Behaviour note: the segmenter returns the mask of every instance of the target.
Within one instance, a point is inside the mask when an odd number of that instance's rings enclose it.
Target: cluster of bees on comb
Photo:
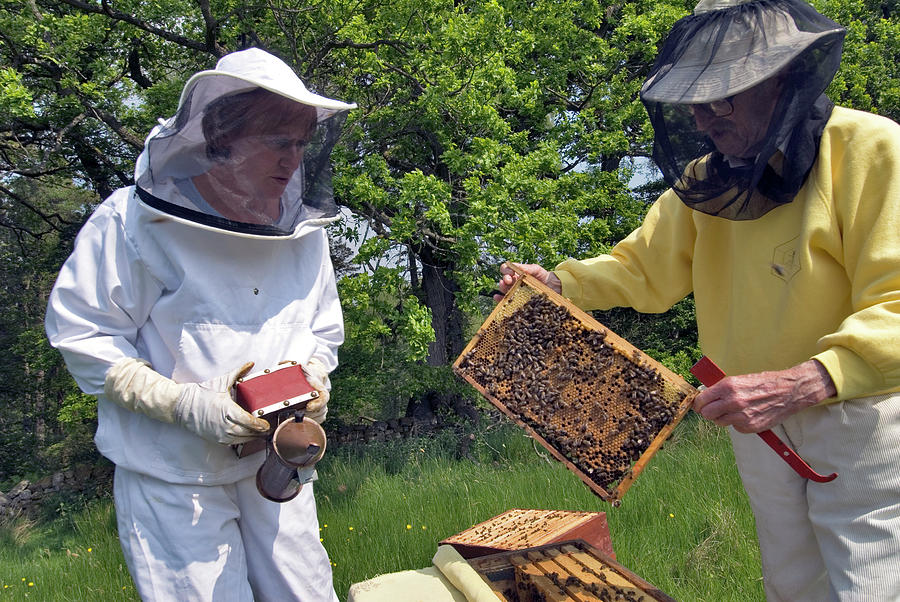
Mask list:
[[[459,543],[470,543],[498,548],[517,549],[545,543],[547,538],[552,536],[554,531],[579,525],[591,513],[549,510],[529,510],[513,509],[493,519],[477,525],[453,538]]]
[[[506,317],[494,321],[484,329],[478,342],[461,359],[457,369],[483,388],[488,397],[502,404],[536,431],[544,440],[598,485],[608,491],[629,472],[633,461],[637,460],[664,426],[672,421],[685,394],[677,390],[666,395],[665,380],[655,369],[643,362],[640,352],[635,349],[628,356],[608,342],[606,331],[587,327],[565,308],[542,293],[534,293],[522,306]]]

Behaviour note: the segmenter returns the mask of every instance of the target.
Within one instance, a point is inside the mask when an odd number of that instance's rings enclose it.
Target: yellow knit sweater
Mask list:
[[[755,220],[731,221],[688,209],[671,190],[663,194],[651,208],[643,224],[606,255],[580,261],[570,259],[556,267],[563,294],[585,310],[627,306],[643,312],[663,312],[690,292],[694,292],[701,349],[729,375],[788,368],[814,357],[829,371],[839,394],[829,402],[900,389],[900,124],[872,114],[836,107],[824,130],[816,163],[796,199]]]

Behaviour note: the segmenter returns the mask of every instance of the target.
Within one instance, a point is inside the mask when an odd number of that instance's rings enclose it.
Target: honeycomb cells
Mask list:
[[[564,533],[593,524],[599,517],[598,513],[557,510],[511,509],[503,513],[442,541],[442,544],[474,545],[482,547],[509,550],[516,550],[549,543]]]
[[[674,420],[687,393],[678,383],[670,383],[640,351],[602,327],[577,318],[566,307],[538,291],[522,285],[497,308],[457,363],[456,369],[465,378],[480,388],[487,398],[531,427],[551,446],[598,486],[608,492],[623,479],[663,428]]]

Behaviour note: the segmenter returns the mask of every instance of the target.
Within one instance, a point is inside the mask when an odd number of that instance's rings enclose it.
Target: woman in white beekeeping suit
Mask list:
[[[321,423],[325,419],[330,373],[337,365],[336,350],[343,340],[343,323],[324,225],[338,218],[329,183],[328,157],[344,113],[356,106],[311,93],[283,61],[257,48],[223,56],[214,69],[194,74],[184,88],[176,115],[153,129],[138,160],[134,185],[117,191],[101,204],[83,227],[50,295],[45,329],[82,390],[99,398],[97,448],[116,465],[114,491],[120,541],[134,582],[144,600],[272,600],[335,601],[330,562],[321,543],[311,483],[285,504],[268,501],[257,491],[255,476],[265,454],[236,455],[233,446],[265,435],[271,424],[246,412],[231,399],[230,386],[255,363],[257,370],[274,367],[286,359],[300,363],[309,382],[322,394],[307,407],[307,415]]]

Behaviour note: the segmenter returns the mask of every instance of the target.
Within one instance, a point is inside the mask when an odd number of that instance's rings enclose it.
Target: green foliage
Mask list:
[[[59,467],[60,457],[82,457],[86,453],[93,453],[92,432],[94,419],[88,415],[72,429],[59,421],[61,409],[70,395],[79,395],[76,385],[65,369],[58,353],[51,348],[44,333],[43,321],[46,298],[68,246],[59,240],[73,230],[84,214],[86,194],[63,187],[57,178],[49,178],[44,181],[20,179],[9,183],[5,191],[14,198],[27,199],[27,204],[8,202],[0,204],[0,223],[15,224],[16,228],[0,228],[0,344],[5,352],[0,370],[0,481],[34,470],[48,471]]]
[[[422,363],[434,338],[430,312],[415,296],[397,268],[378,267],[371,272],[340,279],[338,286],[344,313],[346,341],[339,351],[339,368],[331,377],[333,387],[330,404],[332,415],[352,423],[361,416],[389,419],[404,414],[410,397],[417,397],[436,387],[442,388],[453,383],[446,370],[427,366]],[[365,246],[370,249],[376,245],[377,239],[372,239]]]
[[[65,397],[63,404],[58,413],[57,417],[60,423],[64,425],[73,425],[82,423],[88,421],[96,420],[97,416],[97,401],[96,397],[84,394],[79,390],[74,390]]]
[[[38,464],[73,455],[43,452],[92,422],[90,400],[78,397],[57,353],[39,342],[45,297],[81,223],[98,201],[132,179],[134,161],[150,126],[175,111],[182,85],[192,73],[212,66],[218,56],[246,45],[261,45],[286,59],[316,92],[358,102],[335,154],[335,194],[342,208],[357,219],[333,230],[342,241],[360,249],[355,263],[340,284],[349,328],[334,403],[378,415],[393,414],[411,397],[446,377],[432,378],[422,359],[434,366],[448,365],[490,308],[482,295],[495,287],[500,262],[508,259],[552,265],[562,259],[603,253],[635,227],[660,188],[653,173],[638,173],[650,153],[651,130],[637,92],[669,27],[692,9],[694,1],[491,0],[487,2],[400,0],[395,2],[312,0],[299,9],[288,4],[221,0],[206,4],[182,0],[118,1],[112,4],[0,0],[0,173],[1,345],[8,353],[0,367],[0,477],[25,462]],[[900,119],[900,81],[896,57],[900,55],[900,15],[896,0],[816,0],[816,7],[848,28],[843,65],[829,91],[838,102]],[[684,331],[687,307],[652,319],[617,312],[612,328],[681,373],[696,353],[686,332],[669,342],[660,333]]]
[[[36,117],[30,93],[23,83],[20,74],[12,69],[7,67],[0,69],[0,105],[5,113],[17,117]]]
[[[427,346],[433,339],[433,332],[430,327],[430,313],[412,293],[409,286],[397,268],[378,267],[372,272],[342,278],[339,283],[339,291],[345,315],[346,338],[351,345],[360,345],[365,352],[371,352],[389,343],[410,361],[423,360],[427,353]]]
[[[361,418],[387,420],[405,415],[410,403],[422,399],[431,392],[445,394],[455,393],[471,397],[474,393],[453,374],[449,366],[432,366],[419,362],[410,362],[394,348],[388,345],[367,351],[350,342],[342,348],[339,367],[332,375],[332,389],[329,407],[334,419],[346,423],[359,423]]]
[[[636,92],[660,38],[677,15],[669,7],[640,3],[623,8],[581,2],[549,1],[525,5],[514,2],[467,4],[400,2],[374,10],[344,26],[344,35],[371,48],[346,50],[348,71],[338,78],[345,93],[367,109],[351,116],[347,147],[338,155],[339,175],[334,186],[342,201],[374,226],[384,251],[410,249],[420,264],[436,263],[455,289],[454,304],[471,313],[479,292],[490,289],[497,276],[497,265],[505,258],[554,264],[568,256],[600,253],[637,223],[645,208],[628,194],[626,179],[616,171],[623,156],[646,155],[649,132]],[[448,319],[449,312],[433,313],[434,321]]]
[[[895,0],[821,0],[812,4],[821,12],[847,28],[841,67],[837,75],[828,90],[829,96],[839,104],[884,115],[900,122],[900,69],[897,59],[900,54],[900,11]]]

